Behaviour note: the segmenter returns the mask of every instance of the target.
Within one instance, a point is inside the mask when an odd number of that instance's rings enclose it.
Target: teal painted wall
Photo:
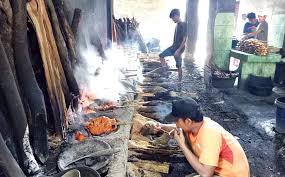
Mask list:
[[[274,46],[275,47],[282,48],[283,44],[284,37],[285,31],[285,14],[275,14],[277,15],[272,15],[269,28],[269,44]]]
[[[229,58],[231,46],[233,32],[234,30],[234,24],[235,18],[234,13],[218,13],[216,17],[214,31],[214,62],[219,68],[227,70],[229,66]]]

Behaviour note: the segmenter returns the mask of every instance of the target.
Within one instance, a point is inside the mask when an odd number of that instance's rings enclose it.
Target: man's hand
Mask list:
[[[157,131],[161,131],[162,127],[161,123],[158,122],[154,124],[154,129]]]
[[[181,128],[177,128],[174,132],[174,137],[177,142],[179,145],[181,147],[185,145],[185,138],[183,132]]]
[[[258,28],[255,26],[250,27],[251,30],[256,30]]]

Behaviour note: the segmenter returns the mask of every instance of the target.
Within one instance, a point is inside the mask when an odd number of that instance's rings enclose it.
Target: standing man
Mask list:
[[[192,99],[185,99],[173,102],[172,109],[172,115],[176,120],[176,124],[158,124],[156,129],[164,129],[166,132],[174,129],[174,137],[179,145],[189,163],[199,175],[195,174],[189,175],[193,177],[212,177],[217,175],[221,177],[250,177],[249,165],[244,151],[238,141],[234,137],[234,136],[227,131],[220,125],[209,118],[205,118],[201,112],[198,104]]]
[[[269,42],[268,41],[268,23],[266,21],[267,14],[266,16],[263,12],[259,13],[258,17],[259,21],[259,26],[258,24],[257,29],[250,33],[245,35],[244,39],[253,37],[265,43]]]
[[[172,46],[171,46],[165,50],[160,54],[159,53],[160,61],[163,66],[167,68],[167,64],[164,58],[165,57],[170,56],[174,56],[176,62],[176,66],[178,70],[178,74],[179,82],[181,82],[182,78],[182,58],[181,56],[185,49],[185,45],[187,36],[187,26],[185,22],[182,22],[181,18],[180,17],[180,13],[179,9],[173,9],[170,14],[169,17],[177,24],[176,27],[174,35],[174,40]]]
[[[258,20],[256,18],[256,14],[252,12],[248,14],[247,15],[248,21],[244,26],[243,33],[246,35],[255,31],[259,24]]]

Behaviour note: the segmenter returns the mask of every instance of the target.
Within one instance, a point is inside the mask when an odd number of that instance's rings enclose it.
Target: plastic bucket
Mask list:
[[[71,170],[62,175],[61,177],[81,177],[80,172],[80,171],[76,169],[72,169],[74,170]]]
[[[282,133],[285,134],[285,97],[280,97],[282,98],[277,98],[275,101],[275,103],[277,107],[276,112],[276,130],[278,133]]]

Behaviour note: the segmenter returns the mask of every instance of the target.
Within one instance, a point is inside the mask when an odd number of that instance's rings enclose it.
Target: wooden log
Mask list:
[[[140,32],[138,29],[136,29],[137,39],[140,49],[142,53],[148,53],[146,45]]]
[[[142,152],[148,154],[153,154],[158,155],[156,154],[163,155],[168,155],[182,154],[182,151],[176,148],[172,149],[164,147],[159,146],[155,146],[146,141],[138,140],[129,140],[129,145],[128,143],[129,150],[135,151],[138,152]]]
[[[69,93],[68,87],[66,81],[63,69],[61,64],[60,59],[55,41],[53,34],[52,29],[46,10],[44,0],[32,0],[27,3],[27,7],[28,13],[34,25],[39,43],[40,51],[43,62],[45,73],[45,75],[47,82],[48,91],[51,102],[53,113],[55,120],[55,128],[57,135],[63,138],[64,136],[64,129],[67,128],[67,124],[65,120],[66,107],[65,98]]]
[[[160,173],[148,171],[146,170],[144,170],[135,165],[134,163],[128,162],[127,165],[127,176],[130,177],[162,177],[162,175]]]
[[[29,134],[25,112],[19,92],[11,69],[1,40],[0,41],[0,72],[1,70],[0,79],[0,90],[3,96],[4,100],[0,100],[5,102],[8,111],[8,115],[11,120],[11,122],[17,141],[17,145],[19,148],[21,157],[19,157],[20,163],[21,166],[25,166],[25,169],[29,172],[34,173],[38,171],[39,167],[33,155],[29,140]],[[18,8],[17,6],[14,7]]]
[[[6,177],[26,177],[26,176],[23,172],[19,166],[17,162],[14,158],[6,145],[4,140],[0,132],[0,167],[1,169],[4,173]]]
[[[18,161],[17,147],[16,140],[14,136],[13,130],[9,123],[7,118],[4,115],[0,109],[0,119],[1,125],[0,134],[2,134],[4,140],[6,144],[6,145],[10,151],[14,158],[18,163],[19,159]]]
[[[64,71],[69,89],[71,93],[75,96],[79,96],[80,94],[78,84],[74,76],[74,74],[72,70],[72,65],[69,58],[69,55],[65,40],[60,29],[60,25],[59,22],[52,0],[45,0],[46,4],[50,13],[52,24],[53,29],[57,45],[61,61]],[[77,101],[74,105],[77,107]]]
[[[78,62],[79,58],[78,53],[76,47],[76,42],[75,37],[70,26],[66,17],[64,13],[63,6],[63,2],[60,0],[53,0],[54,5],[59,21],[60,27],[66,42],[69,53],[70,58],[73,69],[74,67],[79,61]]]
[[[44,98],[43,94],[38,85],[35,76],[30,59],[27,46],[27,18],[25,5],[25,1],[14,1],[12,5],[13,9],[14,17],[14,30],[13,41],[15,61],[15,65],[18,79],[20,87],[23,93],[23,95],[28,104],[29,109],[31,112],[32,121],[31,128],[32,135],[31,137],[33,141],[33,146],[35,153],[39,160],[43,163],[47,160],[48,156],[48,150],[47,127],[47,116]]]
[[[13,52],[12,41],[12,32],[13,18],[13,14],[11,6],[9,0],[0,0],[0,37],[2,41],[8,59],[14,76],[16,76],[16,72],[14,64]]]
[[[95,31],[89,33],[91,34],[93,33],[93,35],[92,35],[90,41],[91,39],[91,43],[97,50],[97,51],[104,61],[106,58],[106,57],[102,43],[100,38],[97,32]]]
[[[75,36],[77,36],[78,27],[80,22],[81,16],[81,11],[82,13],[81,9],[77,8],[75,8],[72,21],[71,28],[74,35]]]
[[[133,164],[134,164],[138,167],[148,171],[161,173],[168,174],[169,172],[170,165],[168,163],[164,162],[164,163],[153,161],[144,160],[140,160],[136,162],[133,162]]]

